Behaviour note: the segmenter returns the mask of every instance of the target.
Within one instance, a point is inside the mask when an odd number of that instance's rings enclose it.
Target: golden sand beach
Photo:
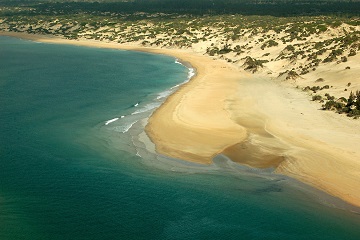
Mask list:
[[[142,48],[135,44],[128,45],[87,40],[69,40],[52,37],[14,33],[2,33],[11,36],[50,43],[144,51],[173,56],[191,64],[197,71],[197,75],[167,99],[164,104],[153,113],[146,127],[146,132],[155,144],[158,153],[183,160],[206,164],[211,164],[214,156],[223,153],[234,161],[253,167],[265,168],[272,167],[276,173],[292,177],[342,199],[356,206],[360,206],[360,125],[358,121],[330,112],[320,111],[317,104],[309,101],[305,93],[272,80],[265,74],[249,74],[233,64],[196,53],[192,50],[153,48]],[[357,67],[358,57],[349,67]]]

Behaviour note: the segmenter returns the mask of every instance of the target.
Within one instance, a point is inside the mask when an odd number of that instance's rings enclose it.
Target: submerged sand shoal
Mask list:
[[[213,156],[223,153],[235,161],[255,167],[273,167],[275,172],[288,175],[342,199],[356,206],[360,206],[360,125],[357,121],[329,112],[319,111],[317,106],[309,101],[303,92],[270,81],[266,76],[248,74],[240,70],[234,65],[194,53],[192,50],[140,48],[136,45],[127,45],[86,40],[79,41],[25,34],[5,34],[43,42],[98,47],[137,50],[170,55],[190,63],[197,71],[197,75],[167,99],[165,103],[152,115],[146,128],[147,133],[156,146],[157,151],[161,154],[198,163],[211,164]]]

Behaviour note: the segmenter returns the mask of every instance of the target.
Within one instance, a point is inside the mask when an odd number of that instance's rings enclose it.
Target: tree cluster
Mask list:
[[[346,113],[348,117],[353,117],[358,118],[360,115],[360,92],[359,90],[354,93],[351,90],[351,92],[348,99],[342,98],[337,101],[333,100],[335,99],[330,99],[323,105],[323,109],[326,110],[335,110],[339,113]]]

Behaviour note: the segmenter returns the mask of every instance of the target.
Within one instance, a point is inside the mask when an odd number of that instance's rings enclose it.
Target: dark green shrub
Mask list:
[[[348,53],[348,57],[355,56],[356,55],[356,51],[353,49],[351,49],[349,55]]]
[[[313,97],[312,95],[312,101],[318,101],[322,100],[322,96],[318,95],[314,95]]]
[[[312,90],[315,94],[316,92],[316,91],[320,90],[320,87],[318,86],[314,86],[309,89]]]
[[[323,109],[326,110],[336,110],[340,112],[345,106],[345,104],[338,102],[337,102],[333,100],[331,100],[327,101],[323,106]]]
[[[292,70],[290,71],[289,71],[286,78],[287,80],[291,79],[295,79],[299,77],[299,75],[296,71]]]
[[[349,117],[357,117],[357,119],[360,115],[360,110],[354,109],[353,109],[349,111],[347,115]]]
[[[328,100],[333,101],[334,101],[335,97],[330,95],[331,94],[326,93],[325,96],[326,96]]]
[[[344,103],[347,103],[347,99],[344,97],[342,97],[337,100]]]
[[[261,47],[262,51],[263,50],[267,47],[279,46],[277,45],[279,44],[275,41],[273,40],[269,40],[265,42]]]
[[[259,67],[263,68],[263,63],[269,62],[266,60],[259,60],[252,58],[249,56],[248,55],[245,59],[245,63],[243,65],[245,70],[249,70],[253,72],[253,73],[257,71]]]
[[[319,90],[327,89],[331,88],[328,86],[330,85],[326,85],[320,88],[322,89]]]
[[[291,51],[291,52],[295,51],[295,49],[293,45],[287,45],[285,48],[285,50]]]

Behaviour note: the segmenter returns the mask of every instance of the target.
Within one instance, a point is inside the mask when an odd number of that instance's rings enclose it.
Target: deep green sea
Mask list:
[[[276,175],[269,170],[262,171],[238,165],[219,155],[212,166],[203,166],[164,157],[154,153],[144,131],[147,118],[168,94],[176,90],[175,86],[184,82],[188,78],[189,70],[171,57],[146,53],[38,43],[0,36],[0,240],[25,239],[189,239],[335,239],[360,239],[360,215],[351,211],[347,205],[284,176]]]

